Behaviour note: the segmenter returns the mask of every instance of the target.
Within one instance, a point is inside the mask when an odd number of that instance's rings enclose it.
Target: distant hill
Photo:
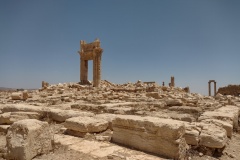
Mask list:
[[[12,88],[0,87],[0,91],[14,91],[18,89]]]
[[[30,90],[37,90],[35,89],[30,89],[16,88],[10,88],[4,87],[0,87],[0,91],[17,91]]]

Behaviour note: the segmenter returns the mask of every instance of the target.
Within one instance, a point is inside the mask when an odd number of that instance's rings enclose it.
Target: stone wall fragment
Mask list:
[[[188,147],[184,138],[185,128],[183,122],[175,120],[169,119],[164,119],[153,117],[144,117],[136,116],[122,115],[118,115],[113,121],[113,136],[112,138],[113,142],[119,143],[131,147],[133,147],[140,150],[153,153],[162,156],[169,158],[176,159],[184,159]]]

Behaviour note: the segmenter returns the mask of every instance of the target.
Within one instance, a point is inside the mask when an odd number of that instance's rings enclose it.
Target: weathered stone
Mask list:
[[[235,127],[237,127],[238,121],[238,117],[236,116],[237,115],[231,112],[225,112],[221,111],[217,110],[219,111],[207,111],[202,114],[199,118],[198,120],[201,121],[209,119],[214,119],[221,120],[230,124]]]
[[[28,91],[26,90],[24,90],[22,94],[23,98],[23,100],[26,100],[29,96],[28,95]]]
[[[50,133],[49,127],[47,122],[43,122],[33,119],[29,119],[27,120],[21,120],[17,122],[13,123],[13,124],[9,129],[7,135],[7,141],[8,155],[9,159],[28,160],[30,160],[37,155],[41,154],[45,154],[49,152],[52,148],[51,141],[53,137],[51,131]]]
[[[186,132],[184,136],[184,137],[186,140],[187,144],[199,146],[201,146],[214,149],[218,148],[222,148],[226,145],[227,139],[227,134],[225,129],[214,124],[210,123],[203,122],[199,123],[198,122],[192,123],[185,122]]]
[[[5,112],[7,113],[0,114],[0,124],[11,124],[17,121],[25,119],[40,119],[41,116],[38,113],[34,112]]]
[[[186,130],[184,136],[184,137],[186,141],[187,144],[192,145],[198,146],[200,138],[199,136],[201,131],[201,128],[196,126],[196,123],[190,123],[186,122],[184,123],[185,125]]]
[[[22,92],[13,92],[11,96],[12,100],[22,100],[23,96]]]
[[[185,139],[183,138],[185,131],[185,127],[183,123],[179,121],[170,119],[163,119],[151,117],[130,116],[128,115],[118,115],[113,121],[113,136],[112,138],[113,142],[121,143],[122,144],[139,149],[140,150],[149,152],[153,153],[170,158],[177,159],[182,159],[186,156],[187,145]]]
[[[167,105],[168,106],[182,106],[183,104],[183,102],[179,99],[169,99],[165,101]]]
[[[146,95],[147,97],[151,97],[156,99],[160,99],[161,97],[158,92],[147,92]]]
[[[108,127],[110,130],[113,130],[112,126],[112,122],[116,117],[116,115],[115,114],[111,114],[105,113],[107,114],[99,114],[94,117],[99,118],[106,120],[106,122],[107,120],[109,124]]]
[[[195,145],[198,146],[199,142],[199,131],[195,129],[191,129],[193,130],[186,130],[186,132],[184,136],[185,139],[187,144],[191,145]]]
[[[173,107],[169,107],[168,109],[174,111],[179,111],[185,113],[196,113],[197,114],[202,112],[202,109],[200,107],[196,107],[184,106],[171,106]]]
[[[65,121],[64,126],[68,129],[80,132],[87,132],[91,133],[100,132],[107,130],[108,126],[108,121],[99,118],[93,117],[84,117],[80,116],[82,117],[76,117],[70,118]]]
[[[236,130],[238,127],[238,118],[240,115],[240,109],[236,106],[231,105],[227,105],[223,107],[222,107],[216,110],[223,113],[231,113],[233,116],[232,121],[233,119],[233,126]]]
[[[5,112],[36,112],[40,114],[41,115],[45,114],[44,113],[44,108],[42,107],[36,106],[25,104],[5,104],[7,105],[3,105],[2,111]]]
[[[95,139],[99,141],[110,141],[111,139],[111,137],[109,136],[95,136]]]
[[[69,110],[54,109],[50,109],[49,112],[49,114],[50,118],[54,120],[59,122],[63,122],[67,119],[69,118],[81,116],[86,116],[90,117],[94,116],[94,114],[89,112],[84,112]]]
[[[173,113],[170,113],[166,114],[173,119],[182,121],[191,122],[195,122],[196,120],[196,119],[193,115],[184,113],[171,112]]]
[[[207,119],[200,121],[207,124],[215,124],[217,126],[224,128],[226,130],[227,134],[228,137],[231,138],[233,133],[233,125],[232,125],[227,122],[221,120],[213,119]]]
[[[8,129],[10,126],[11,125],[0,125],[0,132],[7,133]]]
[[[200,135],[200,140],[199,145],[205,146],[211,148],[222,148],[226,145],[227,139],[227,135],[226,130],[218,126],[210,124],[200,123],[199,125],[202,129]]]

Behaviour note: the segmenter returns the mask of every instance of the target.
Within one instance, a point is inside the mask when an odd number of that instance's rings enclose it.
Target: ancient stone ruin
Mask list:
[[[99,87],[101,79],[101,58],[103,50],[100,46],[100,40],[98,39],[91,43],[86,43],[85,41],[81,40],[80,43],[80,51],[77,52],[80,54],[80,80],[81,84],[89,84],[88,77],[88,62],[89,60],[93,60],[93,86],[95,87]]]
[[[216,81],[212,80],[209,81],[209,96],[205,96],[197,93],[190,93],[189,87],[182,88],[175,85],[175,78],[171,76],[171,81],[169,86],[160,85],[155,81],[143,82],[139,80],[134,83],[130,82],[122,84],[115,84],[105,80],[101,80],[101,58],[102,50],[100,47],[100,42],[98,39],[91,43],[87,44],[84,40],[80,42],[81,48],[79,52],[81,61],[81,72],[80,77],[81,83],[68,83],[50,84],[42,80],[42,87],[35,90],[0,91],[0,159],[35,160],[51,159],[92,160],[167,160],[171,159],[178,160],[238,160],[240,156],[240,133],[239,135],[240,100],[240,96],[223,95],[228,92],[223,89],[218,90],[224,92],[216,94]],[[88,60],[93,60],[93,85],[84,85],[89,84],[87,75],[88,69]],[[214,82],[214,96],[211,96],[211,83]]]
[[[217,93],[219,93],[223,95],[229,95],[236,96],[240,96],[240,85],[229,85],[225,87],[221,87],[219,88]]]
[[[214,85],[214,96],[216,96],[216,81],[214,80],[209,80],[208,84],[209,96],[211,96],[211,84],[213,81]]]
[[[101,80],[98,87],[88,86],[77,83],[65,83],[53,84],[43,85],[39,90],[12,92],[2,91],[0,95],[0,156],[4,159],[70,159],[80,159],[98,159],[102,160],[111,159],[148,159],[152,160],[175,159],[199,159],[201,160],[210,158],[214,159],[215,155],[220,155],[220,159],[224,160],[228,158],[237,159],[240,145],[236,139],[240,137],[239,133],[240,97],[226,96],[219,93],[215,97],[201,95],[194,93],[188,93],[184,88],[168,86],[161,86],[154,82],[143,82],[139,80],[135,83],[115,84],[105,80]],[[23,96],[23,92],[28,95],[24,100]]]

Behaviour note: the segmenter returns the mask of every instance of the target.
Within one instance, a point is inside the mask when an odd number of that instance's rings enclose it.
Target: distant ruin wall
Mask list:
[[[218,93],[225,95],[240,96],[240,85],[227,85],[229,86],[219,88],[218,91]]]

